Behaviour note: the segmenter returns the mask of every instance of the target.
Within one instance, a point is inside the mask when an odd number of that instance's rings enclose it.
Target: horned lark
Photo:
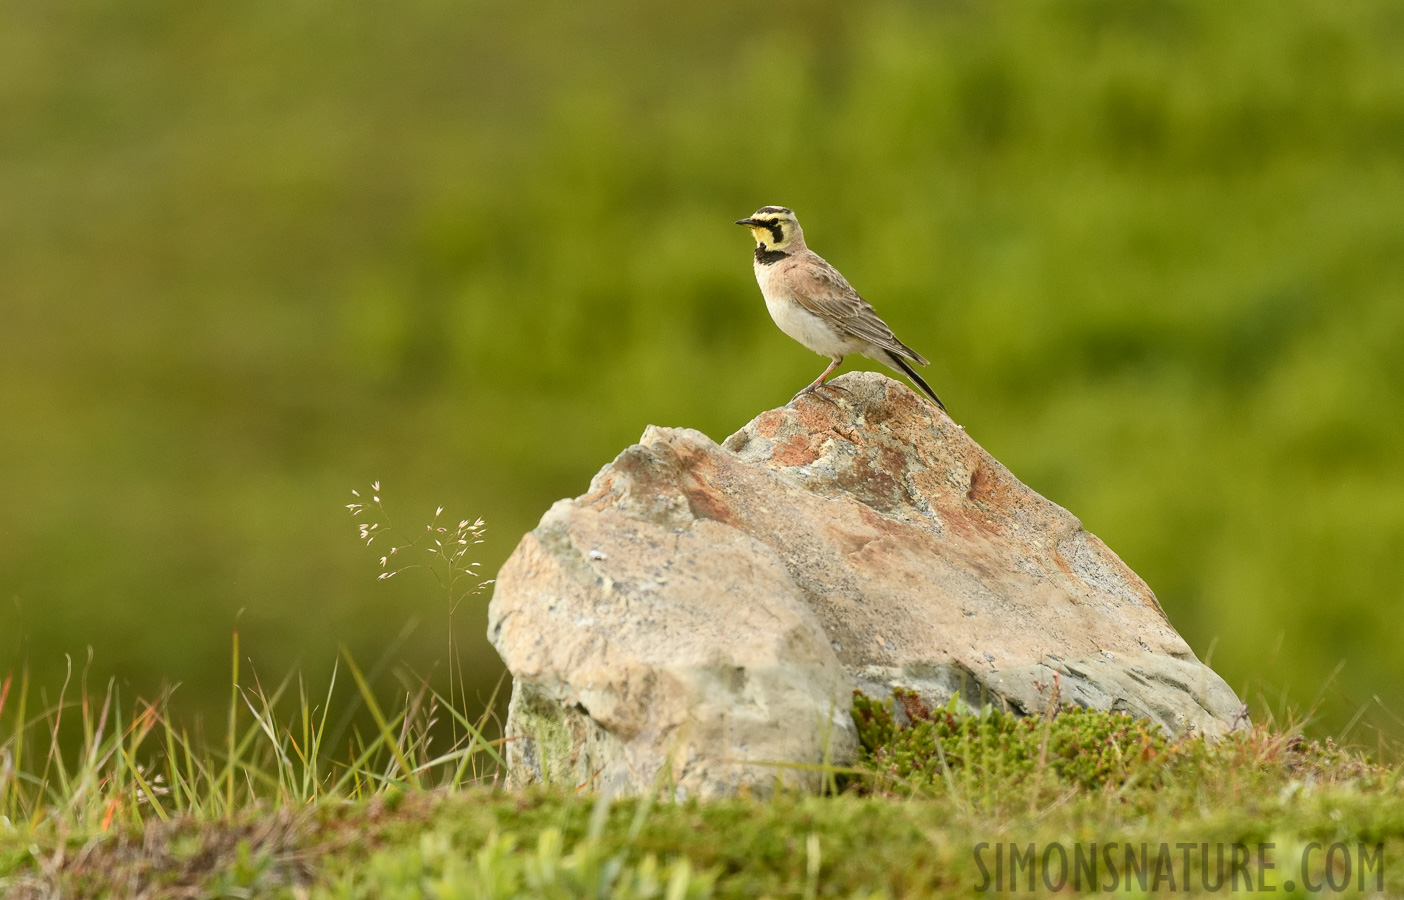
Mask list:
[[[736,223],[750,228],[756,240],[754,271],[771,317],[783,332],[814,352],[832,358],[832,362],[817,379],[794,396],[819,390],[848,354],[860,353],[902,372],[944,411],[945,407],[934,391],[907,362],[927,365],[927,360],[897,339],[886,324],[833,266],[807,248],[802,230],[792,209],[768,205]]]

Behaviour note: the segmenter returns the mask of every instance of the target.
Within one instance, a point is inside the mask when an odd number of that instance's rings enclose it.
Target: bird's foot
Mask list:
[[[812,394],[818,398],[839,407],[838,401],[826,393],[824,389],[834,389],[848,394],[847,389],[827,383],[816,382],[807,386],[793,396],[789,405],[794,403],[807,394]]]

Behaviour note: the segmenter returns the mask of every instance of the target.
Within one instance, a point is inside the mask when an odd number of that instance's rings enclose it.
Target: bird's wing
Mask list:
[[[807,251],[803,258],[795,260],[787,273],[792,296],[801,306],[851,335],[922,365],[927,364],[927,360],[896,338],[892,331],[875,312],[872,306],[859,295],[836,269],[812,251]]]

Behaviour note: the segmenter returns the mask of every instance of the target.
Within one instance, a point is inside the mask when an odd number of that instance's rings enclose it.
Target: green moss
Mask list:
[[[429,896],[508,900],[525,896],[546,900],[582,897],[608,897],[614,900],[644,900],[666,896],[670,900],[694,900],[712,895],[716,872],[695,872],[686,856],[663,861],[651,853],[636,858],[589,838],[567,848],[561,830],[551,826],[539,832],[533,845],[523,848],[515,835],[492,834],[474,853],[465,855],[448,826],[421,833],[418,839],[387,849],[372,856],[367,865],[345,872],[332,882],[318,887],[312,895],[316,900],[358,900],[382,897],[387,886],[404,892],[422,891]]]
[[[1037,777],[1049,777],[1067,786],[1091,789],[1122,785],[1132,778],[1155,778],[1166,758],[1167,740],[1156,725],[1127,715],[1074,708],[1061,710],[1049,718],[1019,717],[991,706],[972,712],[956,696],[945,708],[931,709],[916,693],[897,688],[893,700],[882,703],[855,691],[853,714],[859,731],[864,763],[885,777],[917,789],[951,784],[956,778],[988,784],[1010,784]],[[899,725],[894,707],[900,704],[906,723]]]
[[[531,684],[524,684],[518,689],[522,694],[514,706],[514,716],[522,743],[521,760],[523,771],[515,774],[524,782],[537,781],[547,784],[576,785],[580,780],[573,777],[572,754],[574,739],[560,704],[540,692]]]

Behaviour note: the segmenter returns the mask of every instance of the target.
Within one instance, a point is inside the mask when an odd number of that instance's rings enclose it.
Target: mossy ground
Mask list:
[[[1372,856],[1366,887],[1404,894],[1404,782],[1399,768],[1373,763],[1359,754],[1266,728],[1247,728],[1213,745],[1197,739],[1173,741],[1128,717],[1070,710],[1050,719],[1018,719],[991,711],[929,710],[910,697],[898,697],[903,713],[861,698],[854,711],[865,741],[864,776],[848,776],[838,795],[741,798],[713,802],[609,801],[584,793],[480,787],[450,791],[391,791],[366,802],[248,809],[229,819],[184,818],[146,827],[74,833],[41,826],[26,834],[0,831],[0,888],[13,898],[62,896],[391,898],[640,897],[889,897],[968,896],[992,876],[993,850],[977,860],[976,845],[1130,845],[1136,853],[1187,845],[1270,847],[1268,882],[1281,895],[1286,881],[1303,879],[1300,862],[1309,844],[1365,846]],[[1345,884],[1341,857],[1331,873],[1323,849],[1308,854],[1307,882]],[[1201,892],[1198,870],[1186,885],[1177,861],[1175,890]],[[1252,886],[1263,888],[1263,871],[1251,868]],[[1360,887],[1359,871],[1350,872],[1350,893]],[[1147,886],[1168,888],[1164,874]],[[1033,888],[1048,891],[1039,873]]]

